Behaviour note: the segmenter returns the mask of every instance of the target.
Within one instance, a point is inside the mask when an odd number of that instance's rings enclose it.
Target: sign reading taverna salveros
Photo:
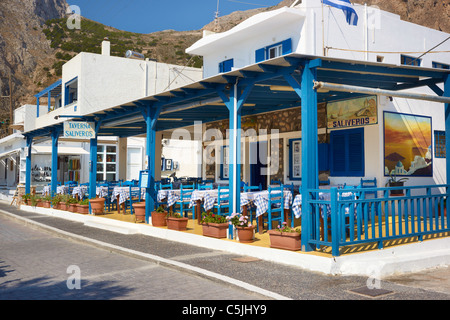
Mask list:
[[[378,122],[377,115],[377,97],[375,96],[354,99],[334,102],[329,103],[327,106],[327,127],[330,129],[360,126],[375,124]]]
[[[64,138],[86,138],[90,139],[95,138],[95,123],[93,122],[85,122],[79,121],[81,122],[71,121],[65,121],[64,124]]]

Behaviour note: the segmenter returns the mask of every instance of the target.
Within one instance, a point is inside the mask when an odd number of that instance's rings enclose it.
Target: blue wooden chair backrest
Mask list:
[[[229,187],[227,186],[218,186],[218,198],[217,202],[220,203],[229,202],[229,195],[230,195],[229,191]]]
[[[273,211],[274,207],[279,208],[282,212],[284,209],[284,203],[283,199],[284,195],[284,187],[281,183],[279,186],[269,186],[268,190],[269,192],[268,198],[269,204],[269,210],[272,209]]]
[[[244,192],[258,191],[262,191],[262,185],[260,182],[259,186],[244,186]]]
[[[161,184],[160,187],[161,191],[163,189],[168,189],[173,190],[173,184],[171,183],[167,183],[169,184]]]
[[[360,183],[360,187],[363,188],[375,188],[377,187],[377,183],[376,178],[372,179],[365,179],[361,178]],[[376,198],[377,196],[377,192],[375,191],[364,191],[364,194],[367,195],[372,195]]]
[[[210,184],[203,184],[198,186],[198,189],[201,190],[209,190],[213,189],[213,185],[212,183]]]
[[[282,184],[280,180],[271,180],[271,184],[274,185],[281,185]]]
[[[188,184],[184,184],[186,185],[181,184],[180,187],[180,200],[183,201],[190,200],[191,195],[195,188],[195,184],[190,185]]]

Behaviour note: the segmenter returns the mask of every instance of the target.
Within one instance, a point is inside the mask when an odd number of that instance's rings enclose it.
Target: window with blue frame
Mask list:
[[[435,143],[435,158],[446,158],[446,140],[445,131],[436,131],[435,129],[434,133]]]
[[[65,83],[65,104],[63,105],[68,105],[73,103],[77,101],[78,97],[78,79],[77,77]]]
[[[289,142],[289,176],[290,180],[301,180],[301,139],[299,138],[297,139],[290,139]]]
[[[364,176],[365,170],[364,143],[364,128],[355,128],[357,129],[338,130],[330,132],[330,176]]]
[[[401,63],[402,65],[419,66],[421,65],[421,59],[414,57],[405,55],[401,55]]]
[[[227,180],[229,177],[229,165],[228,167],[229,159],[229,148],[228,146],[224,146],[223,145],[221,154],[220,171],[220,179],[223,180]]]
[[[445,69],[449,70],[450,69],[450,65],[437,62],[432,62],[432,67],[434,68]]]
[[[219,63],[219,73],[223,73],[231,71],[234,66],[234,59],[228,59],[230,60],[226,60]]]
[[[259,49],[255,51],[255,61],[256,63],[288,54],[292,52],[292,42],[291,38],[290,38],[281,42],[268,46]]]

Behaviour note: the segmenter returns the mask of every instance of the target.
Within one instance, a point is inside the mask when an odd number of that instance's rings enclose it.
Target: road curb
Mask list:
[[[135,258],[142,259],[153,262],[162,266],[169,267],[180,271],[185,272],[227,285],[239,288],[248,292],[262,296],[267,299],[280,300],[292,300],[292,299],[247,283],[213,272],[183,263],[158,256],[141,252],[134,250],[125,248],[82,236],[52,227],[18,215],[0,209],[0,214],[25,224],[56,235],[60,237],[68,239],[84,244],[94,246],[101,249]]]

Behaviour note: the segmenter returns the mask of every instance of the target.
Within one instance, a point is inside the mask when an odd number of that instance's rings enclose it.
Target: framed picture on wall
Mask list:
[[[172,166],[173,164],[172,159],[165,159],[165,169],[168,170],[172,170]]]
[[[432,126],[431,117],[409,114],[397,113],[384,111],[384,156],[385,176],[389,176],[391,173],[400,176],[433,176],[432,165]]]

